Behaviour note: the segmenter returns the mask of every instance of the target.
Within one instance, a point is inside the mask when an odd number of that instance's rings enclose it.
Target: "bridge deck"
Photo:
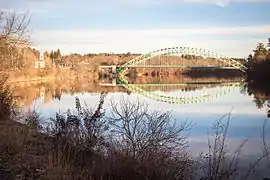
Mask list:
[[[241,83],[242,82],[237,81],[233,82],[234,81],[230,82],[201,82],[183,83],[167,84],[131,84],[131,83],[127,85],[140,86],[181,86],[196,85],[201,85],[199,84],[204,85],[216,84],[223,85],[237,85]],[[119,86],[123,86],[127,84],[125,84],[116,84]]]
[[[120,66],[118,67],[134,68],[211,68],[226,69],[237,69],[236,67],[232,67],[226,66],[228,67],[216,66],[191,66],[175,65],[132,65],[128,66]]]
[[[176,65],[131,65],[127,66],[117,65],[113,65],[111,66],[99,66],[99,68],[110,68],[114,67],[131,68],[210,68],[227,69],[237,69],[236,67],[232,67],[228,66],[224,67],[220,66],[192,66]]]

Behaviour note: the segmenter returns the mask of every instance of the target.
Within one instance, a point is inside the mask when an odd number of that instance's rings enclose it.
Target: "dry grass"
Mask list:
[[[6,146],[8,153],[12,154],[16,154],[23,151],[27,141],[29,138],[29,132],[27,127],[22,125],[15,125],[12,123],[8,121],[9,122],[1,122],[1,127],[5,127],[3,128],[1,128],[1,139],[5,140],[4,145]]]
[[[3,177],[15,177],[19,179],[35,179],[41,176],[43,172],[39,171],[45,168],[46,164],[46,160],[44,155],[47,150],[48,152],[48,145],[46,145],[47,141],[34,129],[31,127],[12,120],[8,120],[4,121],[0,121],[0,147],[1,151],[0,156],[1,161],[0,162],[0,166],[8,165],[7,170],[3,172]]]

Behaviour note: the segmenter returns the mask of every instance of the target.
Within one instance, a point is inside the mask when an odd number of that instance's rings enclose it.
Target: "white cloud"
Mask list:
[[[144,0],[146,1],[141,0],[135,1],[136,0],[132,0],[124,3],[129,4],[134,4],[145,5],[149,4],[154,5],[170,4],[185,3],[196,3],[211,4],[215,4],[221,6],[225,6],[231,3],[257,3],[270,2],[270,0]],[[119,1],[121,2],[121,0],[117,0]],[[123,0],[122,1],[124,2]]]
[[[11,8],[1,8],[0,11],[4,13],[15,13],[16,12],[18,14],[24,14],[25,12],[26,11]]]
[[[161,48],[175,46],[187,46],[203,48],[228,56],[247,56],[258,42],[266,42],[268,37],[267,35],[270,34],[270,25],[265,26],[239,27],[216,28],[194,28],[150,29],[103,29],[93,30],[89,29],[79,30],[41,30],[33,32],[34,47],[45,49],[51,49],[60,48],[65,53],[76,53],[121,52],[147,52]]]
[[[178,0],[178,1],[194,3],[194,2],[203,3],[215,3],[219,2],[221,3],[225,2],[234,3],[253,3],[266,2],[270,2],[270,0]]]
[[[134,7],[151,6],[161,6],[174,4],[189,3],[193,3],[210,4],[214,4],[220,6],[224,6],[228,5],[232,3],[255,3],[270,2],[270,0],[132,0],[128,1],[122,0],[116,0],[112,1],[114,4],[130,6]],[[106,1],[99,1],[106,4],[107,3],[109,3]]]

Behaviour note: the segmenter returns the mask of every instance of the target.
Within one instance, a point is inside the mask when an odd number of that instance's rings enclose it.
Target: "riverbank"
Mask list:
[[[98,73],[96,69],[95,71],[95,67],[90,66],[81,66],[77,66],[72,68],[60,68],[42,69],[38,69],[24,70],[26,69],[21,70],[5,72],[6,76],[8,77],[7,82],[8,83],[31,82],[32,81],[45,81],[58,80],[77,79],[81,79],[86,78],[93,81],[98,79]]]

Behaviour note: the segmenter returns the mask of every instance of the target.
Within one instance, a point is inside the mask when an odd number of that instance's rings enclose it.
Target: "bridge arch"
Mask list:
[[[244,65],[237,61],[231,58],[226,57],[202,48],[180,47],[176,46],[178,47],[175,47],[165,48],[153,51],[146,54],[144,54],[133,59],[121,66],[121,67],[125,69],[129,67],[132,67],[144,61],[146,61],[156,56],[163,55],[169,55],[180,56],[184,54],[199,56],[201,56],[205,58],[214,58],[227,64],[233,68],[231,69],[235,69],[245,72],[246,68]]]

